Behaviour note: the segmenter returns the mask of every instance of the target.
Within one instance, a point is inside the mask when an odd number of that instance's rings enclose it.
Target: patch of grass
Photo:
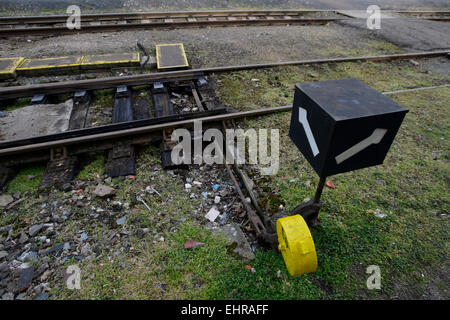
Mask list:
[[[6,188],[9,193],[20,192],[22,193],[28,191],[33,192],[37,190],[40,185],[45,170],[45,166],[36,166],[27,168],[21,170],[15,178],[8,182]]]
[[[236,72],[221,75],[217,77],[219,95],[223,102],[241,110],[247,110],[291,104],[293,99],[294,85],[298,83],[332,80],[343,78],[357,78],[377,90],[382,92],[426,86],[442,85],[448,82],[447,78],[442,75],[427,72],[405,61],[387,63],[361,62],[354,62],[334,64],[312,65],[280,67],[277,68]]]
[[[19,99],[16,103],[12,105],[8,105],[3,111],[7,111],[6,112],[22,108],[30,105],[31,103],[31,98],[22,98],[24,99]]]
[[[419,298],[434,278],[443,276],[448,270],[445,266],[447,253],[449,220],[446,215],[439,217],[439,213],[448,213],[450,209],[448,174],[450,170],[449,158],[450,142],[450,133],[448,124],[450,92],[447,88],[399,94],[391,97],[410,110],[383,165],[329,177],[336,186],[335,190],[325,188],[322,198],[324,205],[319,216],[320,223],[313,233],[320,267],[314,275],[306,275],[325,291],[324,298],[381,298],[398,297]],[[306,198],[313,198],[318,179],[310,166],[290,140],[286,123],[290,122],[290,112],[252,120],[240,123],[246,128],[280,128],[280,169],[277,175],[267,177],[269,188],[286,203],[289,211]],[[368,275],[364,272],[369,265],[380,265],[382,276],[382,290],[369,291],[365,286]],[[377,209],[386,214],[387,218],[379,219],[373,214]],[[394,77],[392,83],[400,83],[400,77]],[[413,85],[414,78],[423,81],[419,76],[408,80]],[[309,188],[304,184],[308,179],[312,182]]]
[[[103,174],[104,170],[105,155],[96,155],[96,157],[80,171],[77,177],[77,179],[82,180],[90,180],[95,179]]]

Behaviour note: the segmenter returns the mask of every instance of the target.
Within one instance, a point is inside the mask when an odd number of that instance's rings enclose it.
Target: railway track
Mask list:
[[[170,154],[171,148],[170,135],[171,123],[185,123],[200,117],[204,118],[223,114],[229,111],[215,95],[214,84],[197,72],[190,76],[167,78],[161,75],[152,82],[140,87],[125,85],[108,87],[115,89],[115,93],[111,92],[105,94],[114,96],[112,105],[102,107],[102,112],[109,110],[105,125],[97,124],[101,120],[92,107],[99,98],[94,87],[84,91],[76,90],[71,99],[52,96],[51,102],[57,104],[50,109],[70,116],[66,124],[61,127],[62,131],[41,135],[41,123],[47,123],[44,117],[36,120],[34,113],[24,133],[21,126],[1,133],[11,138],[0,143],[0,149],[12,151],[0,155],[0,187],[5,184],[18,166],[36,162],[48,162],[43,184],[47,186],[55,185],[61,188],[73,178],[77,167],[79,155],[95,151],[106,151],[108,155],[107,174],[111,177],[134,174],[135,146],[147,142],[162,142],[163,154]],[[163,167],[173,166],[170,157],[162,158]],[[69,111],[61,111],[61,101],[71,104]],[[14,115],[11,121],[16,126],[16,119],[21,116]],[[148,134],[158,130],[155,135]],[[49,102],[43,102],[39,104],[49,104]],[[61,118],[57,121],[65,121]]]
[[[36,95],[49,94],[58,94],[74,92],[78,90],[96,90],[112,88],[125,85],[143,85],[164,80],[180,79],[196,77],[200,77],[207,74],[229,72],[255,69],[270,68],[283,66],[316,64],[367,61],[387,61],[407,59],[416,59],[437,57],[450,55],[450,50],[443,51],[421,52],[416,53],[396,54],[376,56],[366,56],[335,58],[304,60],[258,64],[206,68],[187,70],[152,73],[120,77],[112,77],[97,79],[70,81],[43,84],[20,86],[13,86],[0,88],[0,101],[29,97]]]
[[[8,17],[0,17],[0,37],[11,37],[41,35],[47,35],[120,31],[140,29],[179,28],[198,28],[203,27],[226,26],[271,25],[300,24],[325,24],[344,17],[334,11],[318,10],[260,10],[256,11],[240,10],[238,11],[206,11],[127,13],[89,14],[81,15],[81,29],[70,29],[66,28],[67,15],[52,16]]]
[[[119,164],[111,164],[109,168],[126,167],[117,171],[119,175],[132,174],[134,165],[130,168],[129,164],[134,162],[134,146],[152,141],[156,138],[162,141],[164,166],[170,167],[170,156],[171,148],[169,139],[171,130],[181,126],[191,126],[197,118],[206,123],[216,123],[244,117],[249,117],[291,110],[289,106],[242,112],[232,112],[222,104],[215,95],[214,81],[208,79],[208,75],[214,73],[273,67],[287,65],[295,65],[321,63],[333,63],[355,61],[389,61],[399,59],[415,59],[448,55],[449,51],[363,57],[352,57],[333,59],[306,60],[255,65],[234,66],[166,72],[132,76],[97,79],[0,88],[0,101],[3,100],[4,106],[18,98],[40,95],[56,97],[60,94],[73,93],[73,107],[68,131],[53,134],[22,138],[0,142],[0,186],[4,184],[13,171],[11,168],[34,162],[48,162],[49,173],[64,168],[64,176],[71,171],[78,156],[93,151],[109,150],[110,162],[119,161]],[[116,91],[114,101],[112,123],[107,125],[93,126],[85,126],[93,91],[111,89]],[[133,95],[137,86],[144,87],[146,92],[150,92],[151,100],[145,102],[145,108],[149,109],[148,105],[153,105],[153,110],[143,117],[136,119]],[[196,111],[186,113],[175,110],[171,98],[188,94]],[[52,181],[58,178],[49,178],[43,181]]]
[[[94,14],[85,14],[81,16],[81,29],[68,29],[66,23],[69,15],[40,16],[0,17],[0,38],[28,36],[58,35],[82,33],[124,31],[128,30],[168,28],[193,28],[223,26],[275,25],[297,24],[310,25],[316,24],[321,25],[343,19],[349,19],[349,17],[341,14],[335,10],[235,10],[231,11],[202,11],[168,12],[120,13]],[[419,18],[441,21],[449,21],[450,11],[385,11],[399,14],[403,16],[413,16]]]
[[[408,16],[412,16],[418,18],[429,20],[437,21],[448,22],[450,21],[450,11],[397,11],[398,14]]]

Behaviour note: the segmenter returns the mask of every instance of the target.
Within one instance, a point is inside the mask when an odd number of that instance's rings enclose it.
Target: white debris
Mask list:
[[[219,216],[220,212],[214,208],[211,208],[207,214],[205,215],[205,219],[206,218],[212,222],[214,222],[218,216]]]
[[[388,215],[386,214],[381,213],[380,209],[376,209],[374,213],[375,216],[381,219],[386,217]]]

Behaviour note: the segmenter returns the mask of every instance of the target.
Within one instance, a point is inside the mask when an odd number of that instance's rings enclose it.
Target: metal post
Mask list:
[[[316,191],[316,193],[314,199],[314,203],[318,203],[320,202],[320,198],[326,181],[326,177],[321,177],[318,184]]]

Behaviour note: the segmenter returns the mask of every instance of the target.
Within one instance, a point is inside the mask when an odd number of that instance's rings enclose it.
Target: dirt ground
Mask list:
[[[125,52],[136,50],[136,41],[140,42],[150,50],[158,43],[183,42],[187,53],[190,64],[194,67],[208,66],[239,65],[249,63],[257,63],[326,57],[372,54],[384,54],[396,52],[397,48],[379,40],[376,36],[352,27],[330,24],[326,26],[306,26],[242,27],[163,30],[133,31],[114,33],[83,34],[30,40],[20,39],[16,41],[12,40],[0,40],[0,57],[20,56],[33,57],[46,57],[63,55],[92,54],[119,52]]]
[[[412,19],[383,19],[381,22],[381,28],[378,30],[373,30],[376,34],[390,42],[394,43],[403,48],[411,50],[440,50],[450,48],[450,25],[445,22],[439,22],[424,20],[418,20],[414,18]],[[357,21],[345,20],[347,21],[338,22],[344,25],[357,27],[362,30],[367,30],[366,25],[366,21]]]

